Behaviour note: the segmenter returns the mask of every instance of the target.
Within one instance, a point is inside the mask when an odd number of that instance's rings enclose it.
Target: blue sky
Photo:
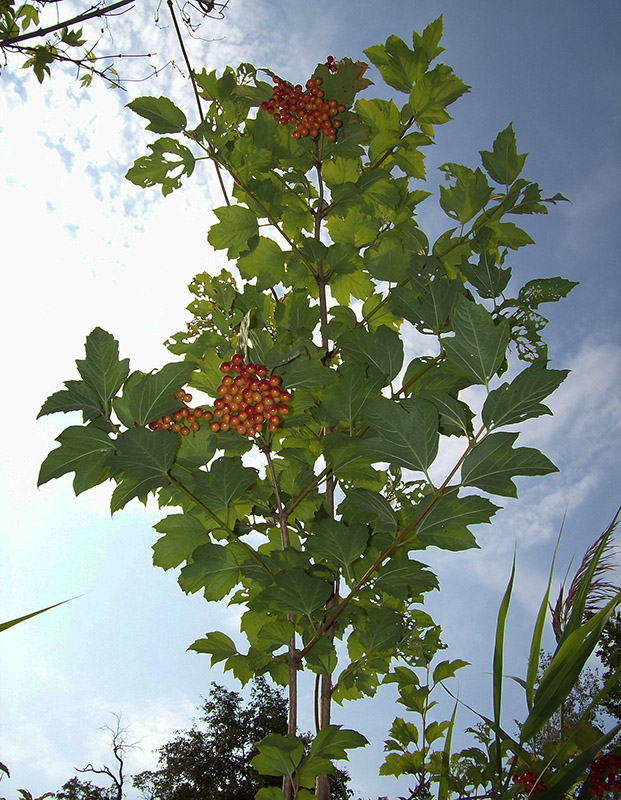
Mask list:
[[[59,787],[78,766],[107,758],[106,736],[98,729],[119,712],[141,746],[128,761],[130,773],[154,766],[153,749],[167,741],[175,729],[187,727],[211,680],[236,685],[185,647],[209,629],[238,634],[237,620],[227,608],[181,594],[174,576],[150,565],[157,509],[134,503],[111,519],[105,485],[75,500],[69,476],[36,489],[38,467],[69,419],[61,416],[34,421],[43,400],[74,374],[86,334],[98,324],[115,335],[134,368],[151,369],[171,359],[161,342],[186,325],[187,285],[196,272],[226,266],[205,241],[214,206],[222,204],[212,172],[202,168],[181,190],[164,199],[156,190],[139,190],[122,176],[151,138],[124,104],[139,94],[167,94],[193,115],[192,97],[178,72],[170,68],[147,83],[128,83],[128,93],[112,92],[97,83],[85,91],[60,71],[41,86],[23,70],[6,68],[0,77],[0,193],[5,300],[1,321],[5,378],[0,551],[0,619],[9,619],[77,594],[81,598],[4,633],[0,647],[0,758],[13,773],[0,787],[9,800],[24,786],[36,795]],[[553,477],[518,481],[520,497],[477,533],[481,549],[460,554],[428,552],[443,587],[428,603],[454,656],[473,663],[460,677],[460,697],[487,713],[494,621],[517,545],[518,577],[508,631],[507,673],[522,674],[533,624],[559,527],[567,510],[558,576],[604,528],[619,504],[620,389],[619,276],[620,108],[618,98],[620,12],[619,3],[446,1],[324,2],[231,0],[226,20],[203,31],[206,39],[189,42],[192,63],[212,69],[247,60],[299,81],[330,53],[364,59],[362,49],[395,33],[405,39],[443,12],[445,60],[473,90],[452,107],[454,121],[438,129],[438,144],[428,155],[429,174],[447,160],[476,166],[479,152],[512,120],[520,152],[529,152],[525,173],[551,195],[558,191],[573,200],[526,224],[537,245],[521,250],[512,263],[520,281],[557,274],[581,282],[568,299],[549,310],[548,338],[553,367],[574,370],[549,403],[556,414],[526,424],[521,442],[541,448],[562,470]],[[335,721],[363,730],[373,745],[351,759],[352,786],[361,797],[396,796],[408,783],[377,778],[383,740],[397,708],[389,691],[373,703],[336,709]],[[114,51],[156,52],[153,62],[181,61],[170,29],[153,26],[154,3],[148,2],[112,25]],[[421,217],[432,235],[447,227],[430,199]],[[520,713],[520,697],[510,689],[508,724]],[[134,63],[131,74],[139,77],[147,69]],[[311,717],[303,711],[302,727],[311,728]],[[464,712],[462,727],[475,721]]]

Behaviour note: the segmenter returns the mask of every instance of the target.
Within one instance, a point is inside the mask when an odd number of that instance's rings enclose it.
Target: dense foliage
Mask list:
[[[439,589],[437,577],[422,560],[428,547],[459,551],[478,546],[470,527],[491,521],[501,498],[517,496],[516,477],[548,475],[557,469],[541,451],[516,445],[521,422],[551,413],[544,402],[568,374],[549,367],[541,305],[562,299],[575,284],[560,277],[522,279],[514,266],[532,238],[518,223],[565,198],[545,196],[537,183],[523,176],[525,161],[510,123],[480,155],[480,165],[444,164],[438,202],[449,228],[431,242],[418,221],[421,204],[430,205],[424,152],[434,141],[435,127],[451,120],[447,108],[469,90],[448,65],[434,62],[442,52],[440,18],[407,43],[395,36],[364,51],[395,99],[358,97],[369,85],[366,63],[330,57],[300,84],[267,71],[271,86],[252,65],[192,74],[201,122],[191,129],[186,113],[166,97],[141,97],[128,104],[158,137],[128,171],[126,178],[141,187],[159,186],[165,196],[180,188],[203,158],[215,163],[224,198],[207,238],[235,267],[194,278],[189,329],[172,336],[167,347],[177,359],[156,371],[132,371],[112,335],[98,327],[87,337],[85,358],[77,361],[79,376],[46,400],[40,414],[81,411],[84,420],[65,429],[40,469],[39,484],[72,472],[76,494],[111,480],[113,513],[152,494],[166,514],[156,527],[153,563],[166,570],[180,568],[179,585],[185,593],[201,592],[208,602],[227,601],[241,610],[240,638],[212,630],[190,645],[245,683],[263,674],[289,689],[288,732],[264,736],[251,763],[257,773],[282,779],[282,787],[260,788],[258,800],[329,798],[334,763],[367,742],[364,736],[331,723],[331,705],[374,695],[383,683],[396,683],[402,704],[421,721],[394,720],[383,774],[416,775],[418,797],[436,783],[438,796],[515,796],[544,784],[551,800],[584,783],[587,767],[611,738],[603,735],[568,758],[543,762],[525,748],[569,692],[620,597],[585,621],[579,592],[550,664],[535,692],[542,622],[538,621],[524,684],[529,711],[518,742],[501,728],[502,640],[513,575],[499,617],[494,672],[494,720],[486,720],[484,743],[462,788],[449,775],[452,720],[431,721],[432,696],[465,662],[432,662],[440,647],[439,630],[422,608],[426,593]],[[297,707],[302,700],[310,704],[317,728],[309,749],[297,731]],[[316,675],[312,698],[298,698],[298,674],[305,669]]]

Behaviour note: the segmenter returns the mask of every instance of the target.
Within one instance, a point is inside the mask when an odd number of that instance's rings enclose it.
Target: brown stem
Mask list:
[[[289,641],[288,650],[288,668],[289,672],[288,683],[289,698],[288,709],[288,733],[295,736],[297,732],[297,673],[299,661],[296,649],[295,631]],[[287,523],[287,512],[282,502],[269,447],[266,445],[261,448],[266,457],[268,470],[275,495],[277,510],[277,516],[280,528],[283,551],[290,546]],[[291,613],[288,618],[293,624],[296,618]],[[283,792],[287,793],[283,784]]]
[[[468,454],[481,435],[485,428],[483,425],[447,476],[435,495],[429,501],[423,509],[416,517],[412,523],[405,528],[381,554],[358,581],[348,594],[328,617],[322,622],[317,631],[303,649],[299,653],[297,657],[301,660],[325,632],[329,629],[359,591],[396,548],[404,542],[408,535],[412,532],[441,496]]]
[[[194,75],[177,20],[173,5],[172,0],[167,0],[167,4],[170,12],[185,62],[188,70],[196,101],[201,122],[205,122],[200,97]],[[212,148],[211,154],[220,186],[227,206],[231,204],[224,183],[219,163],[215,160]]]
[[[83,22],[92,18],[105,16],[111,13],[117,9],[128,5],[135,0],[120,0],[110,5],[88,11],[66,20],[46,28],[41,28],[12,37],[0,40],[0,49],[33,38],[42,37],[49,33],[57,31],[74,24]]]

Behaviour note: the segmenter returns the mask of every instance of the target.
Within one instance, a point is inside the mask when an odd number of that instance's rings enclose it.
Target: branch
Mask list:
[[[484,425],[477,433],[455,465],[449,473],[435,495],[429,501],[424,508],[417,516],[412,523],[405,528],[367,570],[347,595],[330,615],[321,624],[306,646],[299,653],[297,657],[301,660],[323,634],[327,631],[373,574],[418,525],[424,517],[442,495],[452,478],[460,467],[466,457],[485,429]]]
[[[127,6],[135,0],[116,0],[118,1],[102,8],[93,7],[93,10],[78,15],[72,18],[45,28],[40,28],[33,31],[9,38],[0,41],[0,48],[33,38],[41,37],[49,33],[66,28],[76,23],[80,23],[91,18],[106,16],[119,8]]]
[[[200,98],[194,75],[184,43],[174,10],[172,0],[167,0],[167,4],[170,12],[186,65],[188,70],[196,101],[201,122],[204,122],[204,115],[202,109]],[[216,171],[219,183],[227,206],[231,204],[228,197],[221,173],[220,166],[216,160],[212,158]]]

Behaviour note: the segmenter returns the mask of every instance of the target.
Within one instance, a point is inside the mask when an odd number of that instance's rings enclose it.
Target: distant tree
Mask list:
[[[101,728],[110,734],[112,753],[116,762],[113,767],[106,765],[95,767],[91,762],[82,768],[76,768],[76,772],[104,775],[112,781],[112,786],[105,789],[90,783],[74,778],[67,782],[55,796],[57,800],[122,800],[124,792],[125,777],[125,758],[128,752],[137,746],[137,742],[128,742],[128,727],[121,727],[121,719],[119,715],[113,714],[116,721],[114,727],[106,725]]]
[[[287,701],[278,689],[272,687],[262,678],[258,678],[252,687],[250,702],[244,707],[240,694],[213,683],[209,699],[204,702],[200,721],[206,723],[206,731],[195,727],[187,731],[178,731],[174,739],[159,749],[158,770],[145,771],[133,777],[133,785],[141,791],[145,800],[203,800],[214,797],[224,800],[253,800],[259,788],[281,785],[281,778],[261,776],[250,766],[257,742],[269,733],[287,734]],[[350,776],[341,771],[336,777],[333,800],[345,800],[352,794],[345,788]]]
[[[75,777],[64,784],[61,789],[54,796],[55,800],[114,800],[116,793],[114,788],[102,788],[87,781],[82,781]]]
[[[596,654],[606,670],[601,678],[605,684],[621,666],[621,613],[617,612],[609,621],[602,634],[598,650]],[[617,681],[609,690],[607,697],[602,703],[603,709],[618,721],[621,721],[621,682],[617,677]]]

